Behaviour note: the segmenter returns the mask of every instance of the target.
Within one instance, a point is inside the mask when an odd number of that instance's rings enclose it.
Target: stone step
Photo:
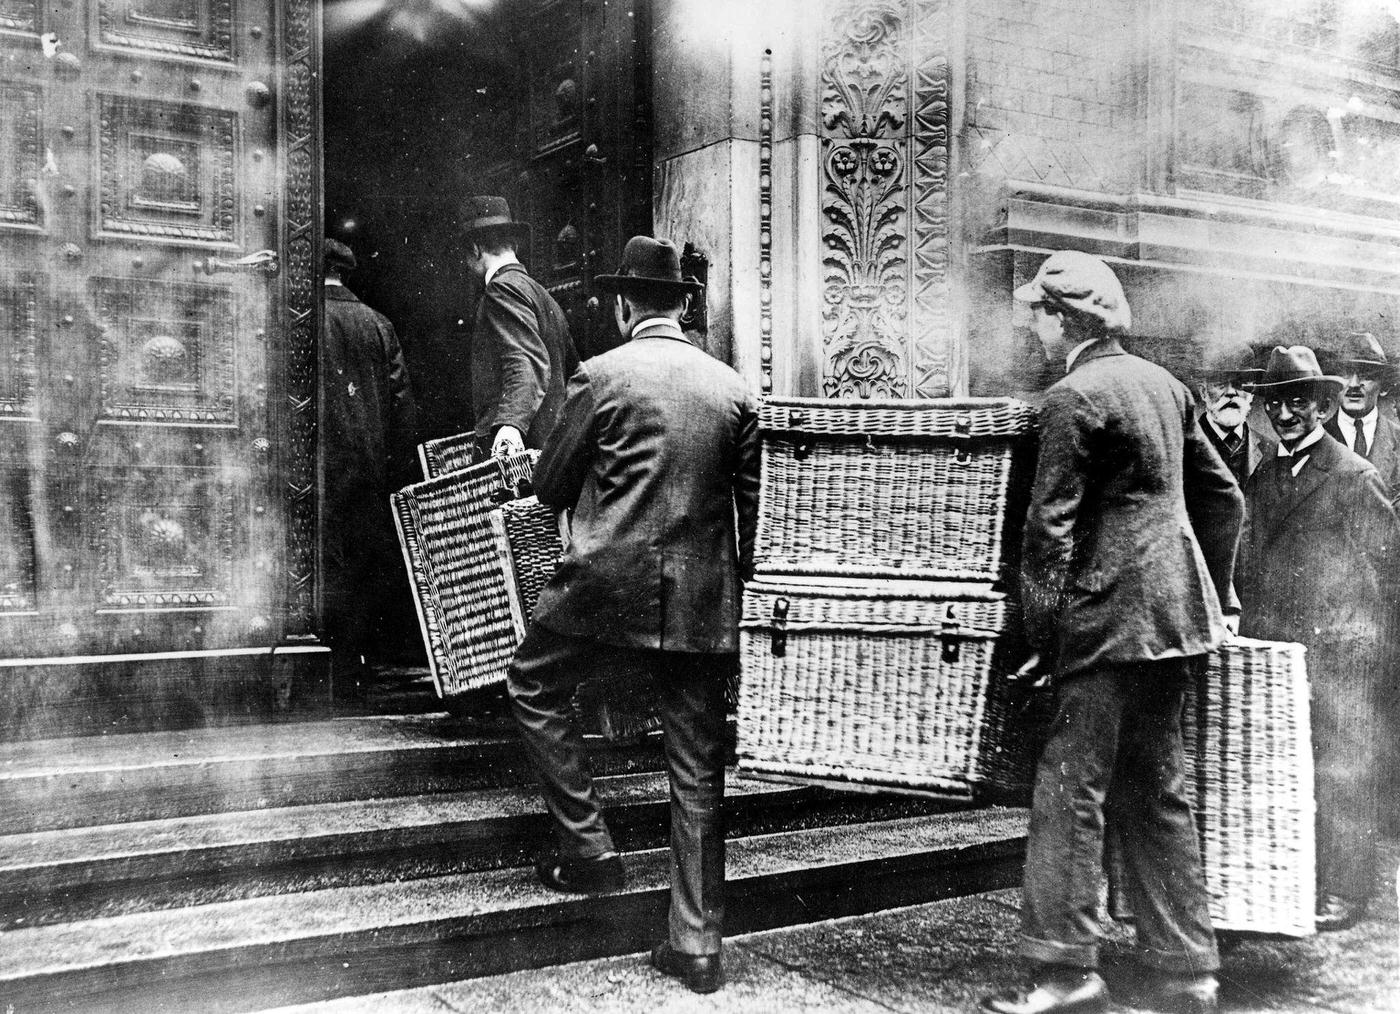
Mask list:
[[[0,929],[282,893],[527,865],[551,830],[534,786],[525,786],[305,805],[41,831],[0,837]],[[726,802],[727,831],[732,836],[950,811],[963,807],[907,797],[855,797],[809,788],[730,776]],[[666,844],[669,825],[669,789],[664,772],[600,777],[598,790],[619,848],[633,852]]]
[[[0,835],[233,811],[525,784],[533,779],[513,730],[477,733],[443,713],[423,715],[359,716],[332,720],[0,743]],[[592,763],[597,774],[616,774],[663,769],[659,736],[630,746],[596,744]]]
[[[467,978],[640,950],[664,933],[669,859],[665,849],[628,854],[629,886],[623,891],[595,898],[556,895],[537,885],[528,869],[514,868],[311,891],[10,930],[0,951],[0,995],[17,1010],[170,1010],[238,1011]],[[745,837],[729,845],[727,933],[741,933],[987,891],[1017,882],[1024,853],[1025,811],[999,808]]]

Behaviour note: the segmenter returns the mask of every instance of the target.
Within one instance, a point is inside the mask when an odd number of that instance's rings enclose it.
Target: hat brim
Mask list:
[[[1046,300],[1046,292],[1039,282],[1034,280],[1015,289],[1012,296],[1017,301],[1029,303],[1042,302]]]
[[[1265,371],[1258,368],[1243,368],[1239,369],[1203,369],[1200,374],[1201,378],[1205,380],[1221,380],[1234,378],[1242,380],[1245,384],[1253,384],[1256,379],[1262,377]]]
[[[1394,365],[1387,362],[1362,359],[1342,359],[1333,361],[1336,366],[1350,368],[1361,368],[1378,372],[1390,372],[1395,369]]]
[[[695,294],[703,291],[705,285],[693,279],[674,280],[649,278],[644,276],[629,275],[605,274],[593,276],[595,285],[603,291],[624,294],[631,292],[656,292],[680,295]]]
[[[1248,386],[1252,391],[1267,390],[1278,390],[1290,387],[1331,387],[1339,394],[1346,386],[1345,380],[1340,377],[1328,375],[1314,377],[1294,378],[1272,381],[1259,381],[1251,382]]]

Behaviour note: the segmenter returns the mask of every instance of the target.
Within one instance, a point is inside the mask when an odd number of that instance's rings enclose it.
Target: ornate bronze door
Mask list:
[[[516,102],[502,120],[515,130],[514,158],[493,165],[486,185],[508,195],[519,215],[531,223],[534,240],[530,256],[532,272],[550,288],[568,316],[576,344],[584,357],[606,350],[619,342],[610,306],[598,305],[591,278],[615,268],[627,238],[651,229],[650,0],[533,0],[516,8],[511,29],[519,56]]]
[[[315,333],[320,229],[316,11],[307,0],[0,0],[0,514],[0,657],[17,659],[181,652],[235,654],[312,631],[315,581]]]

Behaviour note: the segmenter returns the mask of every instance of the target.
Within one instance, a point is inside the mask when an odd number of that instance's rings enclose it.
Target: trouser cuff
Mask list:
[[[1019,953],[1023,958],[1040,963],[1073,966],[1091,969],[1098,968],[1098,943],[1076,944],[1069,944],[1022,935],[1020,939]]]
[[[1145,966],[1161,972],[1183,976],[1202,975],[1218,971],[1220,967],[1219,956],[1215,949],[1203,951],[1182,951],[1170,952],[1138,947],[1137,952],[1138,960]]]

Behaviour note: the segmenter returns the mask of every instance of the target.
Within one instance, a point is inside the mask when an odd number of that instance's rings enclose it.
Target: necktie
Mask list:
[[[1364,427],[1359,419],[1355,425],[1355,433],[1353,445],[1353,449],[1355,453],[1363,457],[1367,457],[1368,449]]]
[[[1231,431],[1224,436],[1224,446],[1229,456],[1233,457],[1238,451],[1243,442],[1243,438],[1238,431]]]

